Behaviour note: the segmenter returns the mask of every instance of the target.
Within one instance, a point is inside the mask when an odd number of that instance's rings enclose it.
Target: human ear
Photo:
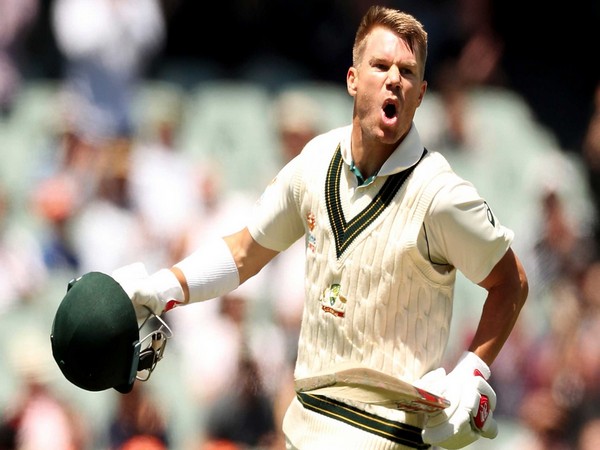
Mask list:
[[[428,84],[427,81],[423,81],[421,84],[419,97],[418,102],[419,106],[420,105],[426,93]]]
[[[350,95],[354,97],[356,94],[357,75],[356,70],[354,67],[350,67],[347,73],[347,90]]]

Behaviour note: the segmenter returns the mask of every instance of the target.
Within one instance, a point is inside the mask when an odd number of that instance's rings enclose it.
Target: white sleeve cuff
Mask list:
[[[228,246],[223,239],[219,238],[208,242],[190,255],[175,265],[184,275],[187,281],[189,292],[189,303],[198,302],[218,297],[234,290],[239,286],[239,275],[236,264]]]

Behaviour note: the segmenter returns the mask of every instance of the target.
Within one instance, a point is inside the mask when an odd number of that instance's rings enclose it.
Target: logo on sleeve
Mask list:
[[[487,203],[487,202],[484,201],[484,203],[486,207],[486,212],[488,220],[492,225],[494,228],[496,224],[496,221],[491,209]]]

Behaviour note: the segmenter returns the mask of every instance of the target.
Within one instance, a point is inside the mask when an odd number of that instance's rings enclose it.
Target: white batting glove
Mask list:
[[[423,442],[447,449],[460,449],[476,441],[481,437],[492,439],[496,437],[498,432],[497,422],[493,419],[493,412],[496,406],[496,394],[487,381],[491,374],[489,367],[478,356],[471,352],[465,352],[454,369],[446,375],[443,368],[437,369],[425,375],[416,383],[418,386],[445,397],[451,402],[450,406],[444,410],[428,418],[422,433]]]
[[[163,313],[184,302],[184,295],[182,287],[174,274],[168,269],[162,269],[151,275],[149,275],[143,263],[138,262],[117,269],[110,274],[122,287],[132,301],[136,314],[137,320],[139,325],[143,324],[152,313],[159,316]]]

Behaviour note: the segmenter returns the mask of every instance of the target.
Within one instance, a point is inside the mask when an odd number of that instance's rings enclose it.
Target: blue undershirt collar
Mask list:
[[[371,176],[365,179],[358,168],[355,166],[354,161],[351,161],[350,168],[351,171],[353,172],[357,179],[359,187],[360,186],[367,185],[371,183],[376,178],[377,174],[377,172]]]
[[[351,135],[352,127],[348,126],[346,135],[341,142],[341,150],[343,159],[357,179],[359,186],[364,186],[370,184],[378,176],[386,176],[398,173],[411,167],[421,158],[423,151],[423,146],[419,134],[413,122],[413,125],[408,134],[388,159],[379,170],[378,172],[366,179],[355,165],[351,155]]]

